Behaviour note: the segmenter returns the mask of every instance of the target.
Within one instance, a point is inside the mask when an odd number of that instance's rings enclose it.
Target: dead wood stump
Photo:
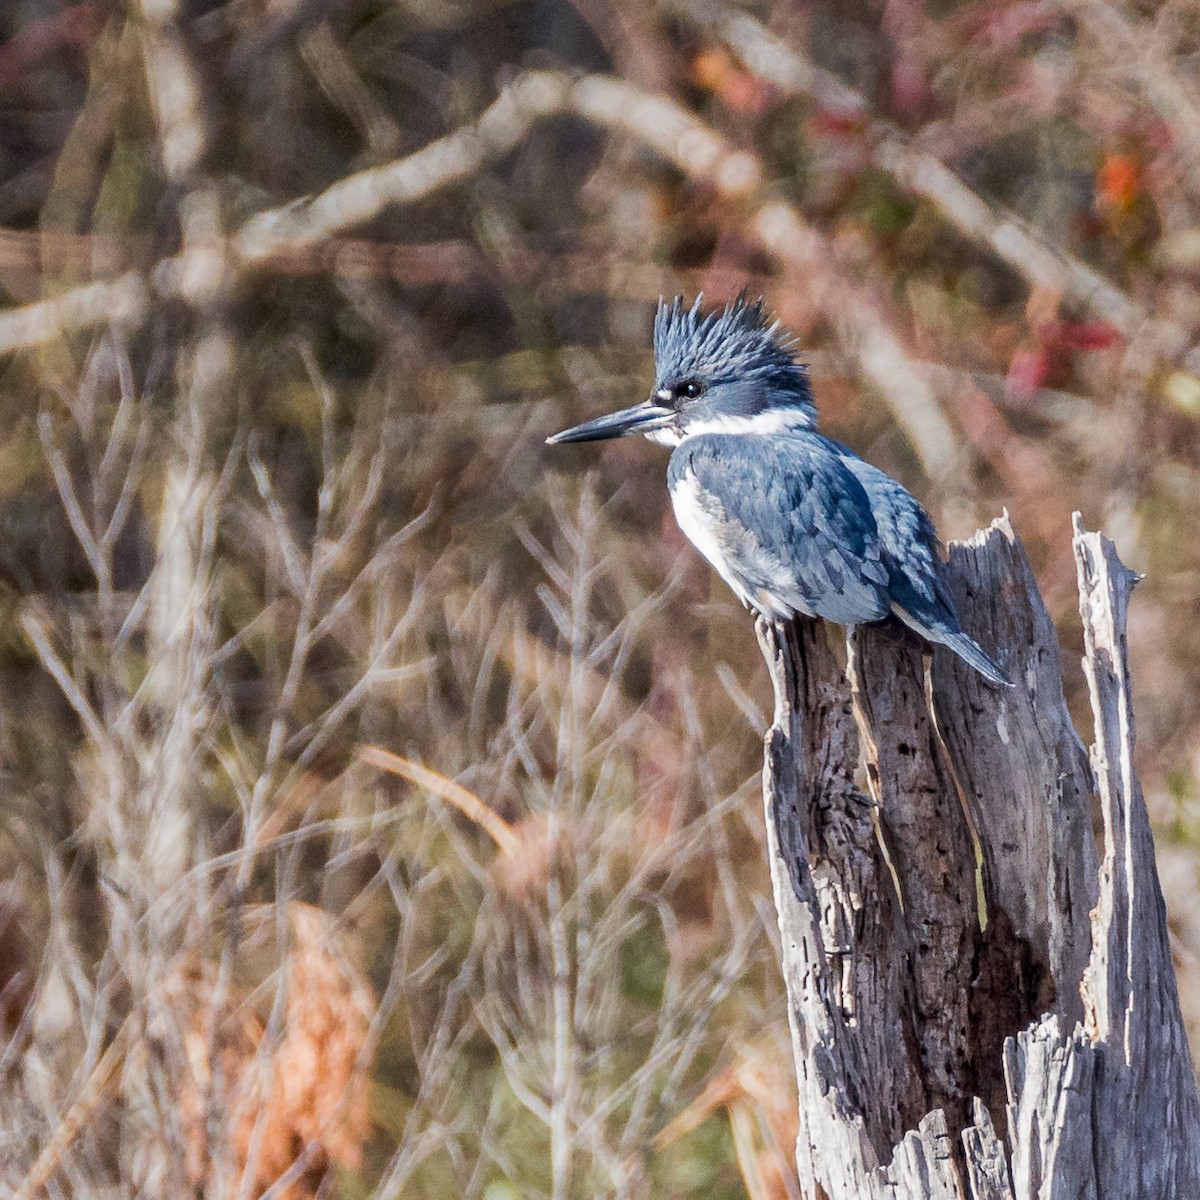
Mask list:
[[[1126,607],[1135,579],[1103,536],[1083,531],[1077,516],[1074,541],[1095,733],[1090,759],[1063,701],[1058,641],[1022,548],[1006,518],[950,552],[954,586],[965,625],[988,649],[998,648],[1016,688],[996,691],[950,654],[938,651],[927,675],[922,649],[911,637],[872,627],[851,635],[845,669],[817,622],[758,626],[775,691],[775,719],[765,741],[764,800],[800,1099],[799,1178],[808,1200],[967,1200],[1141,1200],[1200,1197],[1200,1108],[1181,1016],[1147,814],[1132,763],[1133,723],[1125,634]],[[1103,815],[1103,852],[1098,860],[1092,821],[1094,803]]]

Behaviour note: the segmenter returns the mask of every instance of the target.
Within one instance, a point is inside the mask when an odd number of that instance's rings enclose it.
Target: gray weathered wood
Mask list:
[[[775,693],[775,720],[765,743],[764,800],[800,1099],[799,1180],[807,1197],[976,1200],[1200,1196],[1200,1110],[1180,1012],[1147,816],[1132,765],[1133,726],[1124,636],[1126,607],[1134,580],[1105,539],[1076,527],[1075,543],[1096,737],[1090,760],[1066,712],[1057,639],[1019,542],[1005,518],[951,553],[953,583],[966,626],[1001,660],[1018,685],[1008,692],[990,688],[952,656],[926,658],[924,648],[902,630],[862,629],[849,636],[844,666],[823,628],[812,622],[758,626]],[[1090,816],[1095,801],[1104,817],[1104,851],[1099,865]]]

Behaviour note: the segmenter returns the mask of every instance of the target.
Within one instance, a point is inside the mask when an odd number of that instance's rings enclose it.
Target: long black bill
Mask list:
[[[640,432],[648,432],[663,425],[676,415],[673,409],[664,407],[652,401],[647,401],[632,407],[585,422],[546,438],[546,444],[594,441],[618,437]]]

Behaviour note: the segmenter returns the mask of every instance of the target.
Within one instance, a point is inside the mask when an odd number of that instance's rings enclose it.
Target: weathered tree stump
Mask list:
[[[775,719],[765,741],[764,800],[800,1099],[799,1179],[808,1200],[964,1198],[1137,1200],[1200,1197],[1200,1107],[1180,1011],[1147,814],[1133,766],[1133,721],[1125,636],[1126,607],[1136,579],[1101,535],[1084,532],[1077,517],[1074,541],[1095,733],[1090,760],[1064,704],[1057,639],[1021,545],[1005,518],[950,553],[954,586],[965,625],[990,650],[996,648],[1016,687],[994,690],[952,656],[939,651],[930,665],[911,636],[875,627],[850,636],[845,669],[817,622],[758,626],[775,691]],[[1094,802],[1103,816],[1103,854],[1098,862],[1092,819]]]

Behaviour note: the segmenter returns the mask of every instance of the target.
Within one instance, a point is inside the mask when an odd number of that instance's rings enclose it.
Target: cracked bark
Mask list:
[[[929,663],[913,638],[881,627],[852,633],[844,666],[817,622],[758,626],[775,693],[775,719],[765,746],[764,800],[800,1100],[797,1164],[803,1193],[814,1200],[1134,1198],[1200,1196],[1200,1108],[1180,1012],[1148,820],[1132,762],[1134,738],[1124,620],[1135,577],[1121,564],[1111,543],[1077,524],[1074,541],[1096,738],[1089,757],[1066,711],[1057,642],[1026,557],[1006,518],[951,551],[951,575],[965,624],[987,648],[997,648],[1017,687],[1001,693],[942,650]],[[1092,803],[1103,815],[1104,842],[1099,860],[1092,830]]]

